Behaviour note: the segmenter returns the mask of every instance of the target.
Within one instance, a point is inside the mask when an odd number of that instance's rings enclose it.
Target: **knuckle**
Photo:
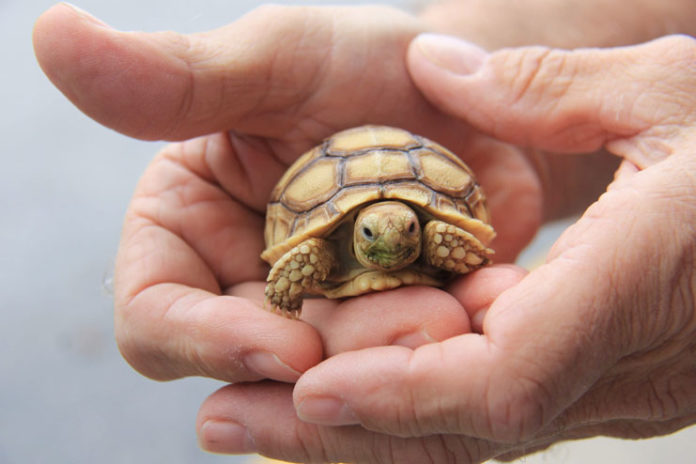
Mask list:
[[[457,411],[444,395],[430,394],[430,388],[423,387],[432,384],[436,376],[429,367],[434,359],[441,359],[445,356],[441,344],[429,345],[428,350],[416,350],[412,352],[409,361],[408,374],[404,380],[402,392],[393,416],[393,434],[402,437],[424,436],[432,433],[454,431],[458,430],[457,424],[451,424],[458,416]],[[438,350],[433,354],[432,350]]]
[[[166,370],[162,369],[163,363],[160,361],[166,356],[153,346],[143,342],[142,338],[135,335],[140,332],[140,327],[134,327],[135,322],[133,313],[138,310],[131,305],[122,305],[116,304],[115,331],[115,338],[117,346],[121,354],[131,367],[146,377],[156,380],[169,380],[179,377]]]
[[[336,456],[341,453],[337,448],[337,443],[331,430],[307,424],[300,424],[295,430],[294,441],[298,446],[294,456],[281,456],[285,458],[300,458],[302,462],[332,462],[332,456]]]
[[[378,395],[367,395],[364,404],[356,412],[360,419],[361,425],[367,430],[403,439],[419,437],[456,430],[451,423],[457,415],[454,409],[454,403],[435,393],[439,376],[433,370],[433,358],[443,355],[432,351],[443,349],[437,344],[431,344],[413,351],[403,352],[405,366],[389,383],[388,392],[381,389]]]
[[[128,319],[121,318],[117,317],[117,321],[115,325],[115,338],[117,346],[122,356],[132,368],[147,377],[155,379],[163,379],[152,368],[152,363],[147,361],[151,356],[147,349],[145,349],[137,338],[132,335],[133,331],[129,329]]]
[[[376,412],[363,418],[362,423],[365,428],[371,431],[385,433],[398,438],[418,437],[428,433],[431,429],[427,424],[431,422],[430,418],[425,415],[421,415],[418,411],[422,409],[410,393],[405,393],[396,398],[394,403],[387,405],[385,404],[382,413]]]
[[[115,325],[115,337],[118,348],[124,358],[136,371],[149,378],[160,381],[172,380],[190,375],[209,375],[198,351],[182,337],[174,336],[171,328],[165,320],[168,307],[156,308],[163,311],[165,315],[155,310],[157,305],[153,302],[158,292],[150,291],[153,287],[147,287],[134,295],[127,301],[116,301]],[[173,306],[183,296],[177,296],[169,302]]]
[[[132,365],[139,358],[138,353],[137,344],[134,339],[131,325],[132,313],[132,307],[126,302],[120,302],[117,294],[116,296],[114,307],[115,314],[114,321],[115,340],[118,348],[123,357]]]

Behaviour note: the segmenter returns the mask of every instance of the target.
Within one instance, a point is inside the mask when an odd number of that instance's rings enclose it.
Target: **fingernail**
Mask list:
[[[488,55],[486,51],[473,43],[457,38],[451,36],[425,33],[420,35],[414,39],[414,44],[425,58],[437,66],[456,74],[463,75],[473,74],[480,69]]]
[[[295,382],[302,374],[295,370],[280,360],[278,356],[273,353],[262,351],[257,351],[246,355],[243,362],[246,368],[264,377],[285,382]]]
[[[408,348],[414,349],[420,346],[436,342],[436,340],[432,337],[425,331],[421,330],[404,335],[397,338],[391,343],[394,345],[404,346]]]
[[[303,421],[322,425],[335,426],[359,424],[359,421],[357,417],[345,402],[331,397],[310,397],[305,399],[298,405],[297,410],[298,417]]]
[[[111,26],[110,26],[99,19],[95,17],[89,13],[73,4],[66,2],[62,2],[61,4],[66,6],[71,9],[82,17],[97,25],[111,29]]]
[[[230,420],[208,419],[201,427],[199,431],[199,446],[206,451],[217,453],[244,454],[256,452],[257,450],[253,439],[246,428],[238,423]]]

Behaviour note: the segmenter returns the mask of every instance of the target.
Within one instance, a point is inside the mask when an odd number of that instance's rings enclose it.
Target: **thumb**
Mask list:
[[[636,136],[652,135],[661,138],[674,135],[675,123],[694,117],[696,72],[693,65],[696,48],[696,40],[685,36],[671,36],[641,45],[609,49],[582,49],[567,51],[538,47],[504,49],[490,54],[473,44],[451,37],[423,33],[411,42],[408,55],[408,67],[415,84],[437,107],[453,115],[465,119],[485,132],[508,142],[559,152],[590,152],[604,146],[615,153],[628,158],[641,168],[652,162],[651,158],[670,151],[670,147],[651,145],[647,154],[625,144]]]
[[[312,90],[304,72],[288,72],[294,65],[293,46],[279,48],[278,43],[292,44],[302,35],[309,12],[301,8],[261,7],[229,25],[210,32],[186,35],[169,32],[148,33],[118,31],[75,7],[60,3],[42,14],[35,24],[33,38],[36,57],[46,76],[84,113],[104,125],[127,135],[148,140],[181,140],[233,128],[276,137],[288,133],[288,119],[275,118],[273,124],[269,124],[267,115],[302,103]],[[320,63],[323,56],[319,51],[305,52],[306,64]],[[283,21],[270,21],[275,16],[282,17]]]

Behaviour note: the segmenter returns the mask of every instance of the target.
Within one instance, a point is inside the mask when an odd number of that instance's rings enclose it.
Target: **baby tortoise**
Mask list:
[[[267,209],[265,232],[266,249],[260,256],[272,266],[267,279],[266,298],[272,310],[294,318],[299,317],[304,295],[314,294],[337,298],[390,289],[404,285],[442,285],[455,273],[464,274],[487,264],[494,251],[487,247],[494,237],[484,195],[471,170],[457,156],[438,144],[400,129],[381,126],[364,126],[337,133],[299,158],[282,177],[273,191]]]

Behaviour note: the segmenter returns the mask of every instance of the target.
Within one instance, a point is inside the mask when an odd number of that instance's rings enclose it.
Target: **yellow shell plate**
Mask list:
[[[335,134],[327,140],[326,149],[329,153],[335,156],[352,156],[355,152],[376,147],[408,150],[421,144],[414,135],[404,130],[383,126],[363,126],[357,128],[349,129]]]
[[[272,194],[267,210],[265,236],[267,248],[262,255],[263,259],[272,264],[291,248],[310,236],[322,236],[330,232],[351,211],[370,202],[382,199],[395,199],[405,201],[423,210],[428,214],[463,228],[476,236],[485,244],[489,244],[495,234],[491,226],[484,196],[471,170],[457,156],[438,144],[400,129],[382,126],[365,126],[339,132],[302,156],[292,165],[278,183]]]

